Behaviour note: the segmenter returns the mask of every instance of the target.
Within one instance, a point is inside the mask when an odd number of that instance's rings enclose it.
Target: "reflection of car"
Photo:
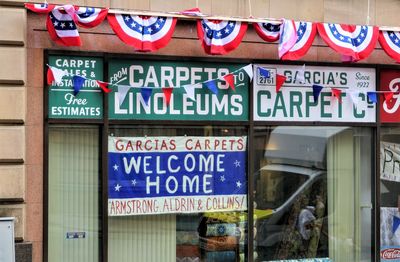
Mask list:
[[[255,174],[255,187],[257,193],[255,197],[257,209],[269,211],[269,216],[257,218],[257,232],[256,239],[259,258],[263,260],[273,260],[279,252],[278,258],[295,258],[290,255],[296,254],[298,259],[303,255],[283,249],[296,248],[300,251],[299,245],[303,245],[309,240],[304,238],[304,234],[300,233],[302,226],[299,222],[300,213],[307,208],[313,212],[317,209],[318,214],[310,215],[308,217],[320,217],[320,223],[325,222],[322,218],[327,212],[327,195],[326,149],[329,138],[346,129],[342,127],[276,127],[271,133],[265,149],[264,156],[267,163]],[[327,252],[326,247],[322,247],[324,239],[319,239],[319,256]],[[319,228],[319,234],[327,229],[321,224]],[[318,256],[316,248],[314,256]]]

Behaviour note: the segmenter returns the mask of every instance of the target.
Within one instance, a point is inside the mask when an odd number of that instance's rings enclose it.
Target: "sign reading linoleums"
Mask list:
[[[172,213],[193,213],[213,211],[239,211],[247,209],[246,148],[246,137],[208,137],[177,136],[173,137],[109,137],[108,144],[108,156],[109,160],[108,175],[108,216],[121,216]]]
[[[248,120],[248,91],[249,79],[244,69],[234,73],[235,91],[231,90],[225,80],[216,80],[227,74],[242,68],[245,64],[230,64],[194,62],[143,61],[131,60],[112,60],[109,65],[109,80],[112,84],[121,85],[129,88],[127,95],[122,100],[116,91],[109,96],[109,119],[137,119],[160,120],[214,120],[237,121]],[[162,88],[164,87],[174,88],[170,99],[170,103],[167,107]],[[147,105],[141,92],[142,87],[152,88],[152,93]],[[204,81],[214,80],[219,94],[215,94],[207,88]],[[185,90],[185,85],[194,85],[194,99],[192,100]]]
[[[63,77],[62,81],[59,85],[53,82],[48,91],[49,96],[48,111],[49,118],[80,119],[101,119],[103,115],[102,98],[102,91],[97,85],[95,81],[85,80],[83,87],[75,97],[74,94],[72,75],[78,75],[88,79],[99,80],[103,80],[103,62],[101,58],[73,56],[49,56],[49,65],[65,71],[69,74]]]
[[[256,65],[255,69],[253,82],[254,86],[254,120],[265,121],[300,121],[343,122],[375,122],[375,104],[368,99],[367,92],[376,90],[375,75],[375,70],[367,68],[331,67],[307,66],[305,67],[303,83],[299,83],[300,75],[302,72],[302,66],[277,65]],[[286,76],[286,80],[281,89],[277,94],[276,89],[276,75],[278,74]],[[312,85],[324,86],[319,96],[317,102],[314,102]],[[331,88],[337,88],[341,90],[342,103],[339,103],[338,99],[332,97]],[[257,66],[263,67],[270,72],[270,78],[266,78],[261,75]],[[355,93],[353,100],[351,94],[352,90],[360,93]]]

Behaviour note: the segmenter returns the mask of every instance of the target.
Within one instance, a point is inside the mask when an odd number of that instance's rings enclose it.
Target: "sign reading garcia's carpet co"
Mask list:
[[[249,79],[245,71],[241,70],[234,74],[236,91],[231,90],[226,82],[222,80],[216,80],[215,83],[219,94],[214,94],[205,86],[204,81],[221,78],[225,75],[246,66],[242,64],[223,64],[219,63],[185,62],[118,60],[114,60],[109,62],[109,83],[130,86],[128,93],[120,106],[118,92],[109,95],[109,119],[185,120],[218,120],[241,121],[248,120],[248,87]],[[171,97],[169,106],[166,105],[162,87],[174,87]],[[140,91],[144,87],[152,87],[152,93],[147,106]],[[198,84],[195,89],[194,101],[186,94],[184,86]]]
[[[253,82],[254,84],[254,119],[262,121],[310,121],[333,122],[375,122],[376,117],[375,110],[375,104],[368,99],[367,92],[376,90],[375,75],[375,70],[367,68],[331,67],[306,66],[304,77],[304,85],[298,81],[302,66],[276,65],[258,65],[270,71],[271,77],[267,78],[261,76],[259,70],[256,65]],[[287,78],[279,93],[276,92],[276,74],[285,75]],[[316,103],[314,103],[312,84],[320,85],[324,87]],[[337,99],[331,96],[331,88],[337,88],[341,90],[342,103],[339,103]],[[356,105],[354,104],[350,94],[351,91],[359,91]]]
[[[108,144],[109,173],[108,177],[108,212],[110,216],[120,216],[171,213],[193,213],[211,211],[238,211],[247,209],[246,148],[246,137],[203,137],[178,136],[174,137],[109,137]]]
[[[88,57],[54,56],[49,56],[49,65],[68,72],[69,76],[64,76],[60,85],[53,82],[48,91],[49,99],[48,112],[49,118],[87,119],[100,119],[103,117],[102,96],[102,90],[96,85],[95,81],[85,80],[83,87],[78,94],[74,97],[72,75],[78,75],[88,79],[99,80],[103,80],[103,63],[101,58]]]

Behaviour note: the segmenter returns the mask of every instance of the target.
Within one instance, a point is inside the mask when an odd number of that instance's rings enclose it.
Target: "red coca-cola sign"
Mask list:
[[[380,76],[380,91],[385,91],[398,92],[393,94],[393,98],[389,101],[385,101],[385,96],[381,94],[380,99],[381,105],[380,112],[381,122],[389,122],[391,123],[396,122],[400,122],[400,70],[382,70]]]
[[[400,248],[389,248],[381,250],[381,259],[391,260],[400,259]]]

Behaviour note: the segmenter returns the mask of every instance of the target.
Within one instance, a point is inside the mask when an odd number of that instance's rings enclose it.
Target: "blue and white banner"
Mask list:
[[[247,209],[246,145],[247,137],[208,137],[176,136],[174,137],[109,137],[108,144],[108,210],[109,216],[119,216],[153,214],[174,213],[190,213],[224,211],[239,211]]]

